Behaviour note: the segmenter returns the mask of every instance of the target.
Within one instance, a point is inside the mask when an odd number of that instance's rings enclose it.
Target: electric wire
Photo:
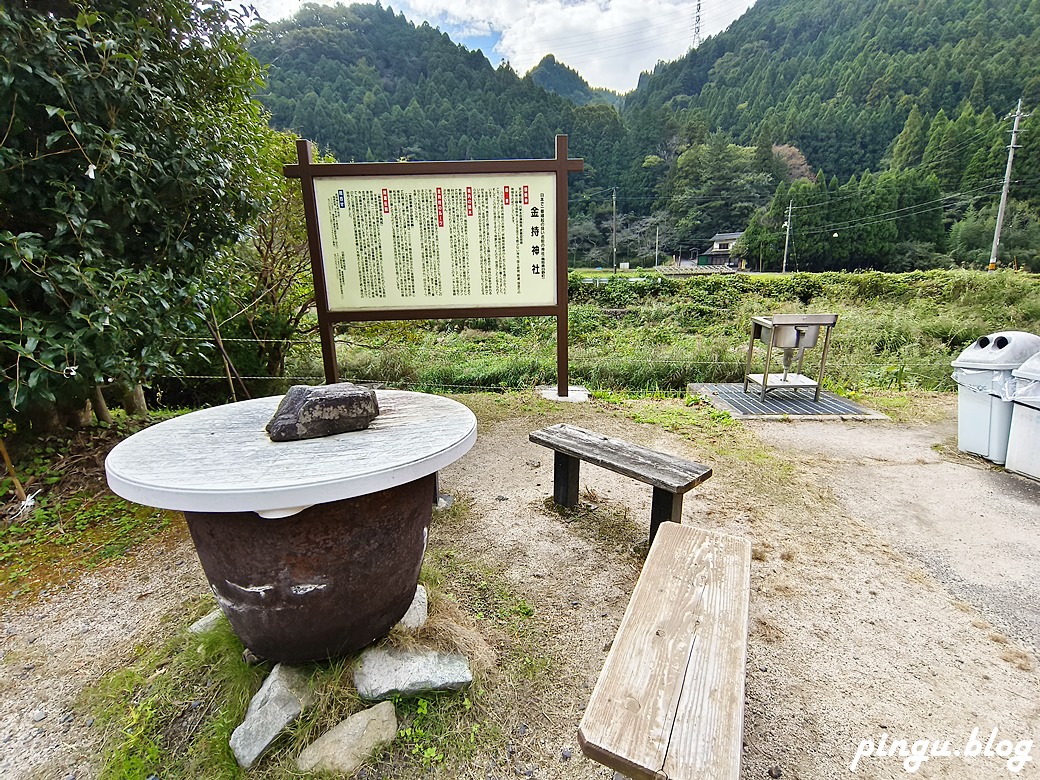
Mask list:
[[[995,181],[982,186],[962,192],[948,194],[939,198],[888,211],[865,215],[855,219],[834,223],[811,230],[798,231],[801,236],[810,235],[822,232],[851,229],[855,227],[890,221],[918,214],[941,209],[941,204],[953,199],[966,196],[972,193],[985,191],[985,194],[994,194],[1000,190]],[[828,206],[827,202],[819,203],[817,208],[824,208]],[[880,219],[891,215],[891,219]]]

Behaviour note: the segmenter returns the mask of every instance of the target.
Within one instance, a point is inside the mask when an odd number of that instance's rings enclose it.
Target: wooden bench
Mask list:
[[[560,506],[573,508],[578,502],[580,464],[582,460],[653,485],[650,528],[650,542],[652,543],[662,522],[669,521],[677,523],[681,521],[683,494],[712,476],[711,468],[695,462],[650,449],[621,440],[610,438],[569,424],[557,424],[529,433],[530,441],[555,451],[554,470],[554,501]]]
[[[743,736],[744,691],[751,547],[748,540],[726,534],[668,523],[659,529],[579,727],[578,740],[586,756],[636,780],[738,780]]]

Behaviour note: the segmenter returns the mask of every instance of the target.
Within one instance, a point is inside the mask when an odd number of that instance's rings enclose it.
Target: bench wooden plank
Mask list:
[[[621,440],[611,438],[568,424],[557,424],[529,433],[530,441],[593,464],[631,477],[672,493],[684,493],[709,478],[712,473],[711,468],[699,463],[663,453]]]
[[[579,742],[587,756],[629,777],[648,780],[705,778],[737,780],[739,773],[743,732],[744,684],[750,578],[750,543],[744,538],[665,522],[660,528],[579,727]]]

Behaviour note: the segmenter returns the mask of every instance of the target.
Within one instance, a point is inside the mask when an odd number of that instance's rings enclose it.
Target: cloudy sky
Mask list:
[[[383,5],[402,13],[417,25],[425,21],[447,33],[456,42],[473,49],[480,48],[494,65],[506,59],[519,74],[524,74],[548,53],[554,54],[559,61],[578,71],[591,85],[626,92],[635,87],[641,71],[652,69],[657,62],[679,59],[693,43],[696,0],[474,0],[383,0]],[[702,38],[722,31],[751,5],[755,0],[701,0],[701,24]],[[273,21],[292,15],[304,0],[244,0],[255,7],[266,20]]]

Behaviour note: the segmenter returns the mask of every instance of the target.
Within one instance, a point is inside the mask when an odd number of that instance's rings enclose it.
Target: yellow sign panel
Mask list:
[[[513,173],[324,178],[314,178],[320,240],[329,311],[433,309],[556,305],[556,173]]]

